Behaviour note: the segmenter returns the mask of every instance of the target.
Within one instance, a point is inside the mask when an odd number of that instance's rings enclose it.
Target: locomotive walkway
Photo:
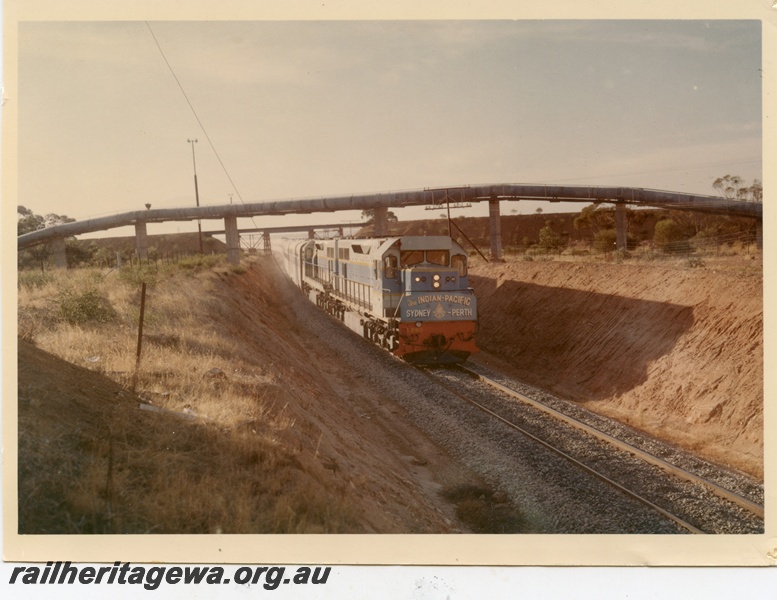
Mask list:
[[[757,220],[760,241],[763,204],[733,200],[727,198],[639,188],[590,186],[567,186],[536,184],[486,184],[486,185],[431,188],[419,190],[271,201],[245,204],[162,209],[148,209],[57,225],[18,236],[18,250],[46,242],[52,243],[55,265],[66,269],[65,238],[86,233],[133,225],[136,232],[136,252],[140,258],[147,258],[147,223],[217,219],[224,220],[228,262],[239,265],[240,253],[238,218],[247,217],[375,209],[375,235],[384,235],[387,230],[386,216],[389,209],[420,205],[444,207],[448,203],[488,202],[491,232],[491,256],[501,258],[501,235],[499,201],[504,200],[526,200],[556,202],[606,202],[616,204],[617,248],[626,248],[626,205],[637,205],[753,218]]]

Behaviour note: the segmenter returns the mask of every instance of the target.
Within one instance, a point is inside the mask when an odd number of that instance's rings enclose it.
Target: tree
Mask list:
[[[60,215],[53,213],[49,213],[44,216],[37,215],[31,210],[19,204],[17,208],[18,219],[17,224],[17,235],[21,235],[48,227],[66,223],[74,222],[76,220],[65,215]]]
[[[711,186],[716,189],[726,198],[749,202],[763,202],[763,186],[761,180],[755,179],[750,186],[744,186],[744,181],[740,176],[734,175],[726,175],[716,179]]]
[[[81,265],[90,263],[94,258],[98,250],[98,246],[93,242],[88,243],[79,242],[74,238],[70,238],[66,240],[66,254],[68,267],[76,267]]]
[[[555,232],[552,227],[551,221],[546,221],[545,225],[539,232],[539,236],[538,247],[543,251],[547,253],[556,252],[561,252],[566,244],[562,237]]]
[[[17,223],[17,235],[21,235],[44,228],[46,226],[44,217],[34,214],[30,209],[18,204],[17,209],[18,218]]]
[[[589,229],[595,236],[598,232],[615,228],[615,223],[614,212],[611,208],[603,209],[597,202],[584,208],[574,220],[573,224],[576,229]]]
[[[17,212],[18,217],[17,224],[17,235],[21,235],[56,225],[75,221],[75,219],[62,215],[50,213],[43,216],[35,214],[33,211],[21,205],[17,205]],[[50,249],[48,244],[40,244],[36,246],[19,253],[18,260],[19,266],[31,266],[30,262],[40,266],[41,270],[44,270],[44,266],[51,254]],[[68,242],[76,238],[70,238]]]
[[[690,252],[690,245],[685,234],[680,226],[673,219],[664,219],[657,222],[655,227],[654,242],[657,247],[667,253]]]
[[[364,209],[361,214],[362,219],[364,219],[368,222],[373,222],[375,214],[375,209]],[[398,222],[398,218],[393,211],[387,211],[386,216],[387,222]]]

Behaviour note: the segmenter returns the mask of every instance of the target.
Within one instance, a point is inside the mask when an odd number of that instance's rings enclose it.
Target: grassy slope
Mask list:
[[[229,313],[217,279],[237,279],[246,275],[226,268],[204,269],[191,266],[155,275],[148,290],[144,346],[135,396],[129,391],[135,360],[139,291],[133,278],[123,280],[114,272],[105,277],[90,271],[55,274],[51,280],[20,288],[20,372],[19,377],[20,531],[27,533],[208,532],[338,532],[363,530],[343,493],[344,482],[333,481],[324,466],[301,455],[300,446],[284,408],[296,392],[268,365],[279,358],[269,343],[289,324],[255,321],[240,325],[237,316]],[[67,291],[79,298],[89,291],[106,310],[93,307],[82,311],[98,318],[70,324],[62,318],[61,306]],[[247,347],[234,335],[236,327],[249,330],[260,343]],[[170,412],[139,411],[138,399]],[[198,418],[186,419],[192,411]]]

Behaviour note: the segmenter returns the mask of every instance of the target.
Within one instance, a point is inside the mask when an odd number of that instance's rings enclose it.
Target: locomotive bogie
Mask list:
[[[421,237],[407,236],[390,238],[313,240],[285,240],[276,246],[276,254],[289,277],[319,307],[342,321],[351,329],[409,362],[424,364],[441,364],[461,362],[478,350],[474,340],[477,324],[477,306],[475,294],[468,286],[467,255],[460,245],[448,237],[436,236]]]

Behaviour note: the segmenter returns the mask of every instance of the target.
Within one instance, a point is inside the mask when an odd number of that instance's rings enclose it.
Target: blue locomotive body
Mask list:
[[[474,339],[477,326],[477,304],[475,295],[468,283],[468,258],[463,248],[451,238],[442,236],[403,236],[368,239],[286,240],[276,245],[279,261],[293,282],[303,290],[317,305],[345,322],[347,326],[407,361],[422,364],[440,364],[461,362],[477,350]]]

